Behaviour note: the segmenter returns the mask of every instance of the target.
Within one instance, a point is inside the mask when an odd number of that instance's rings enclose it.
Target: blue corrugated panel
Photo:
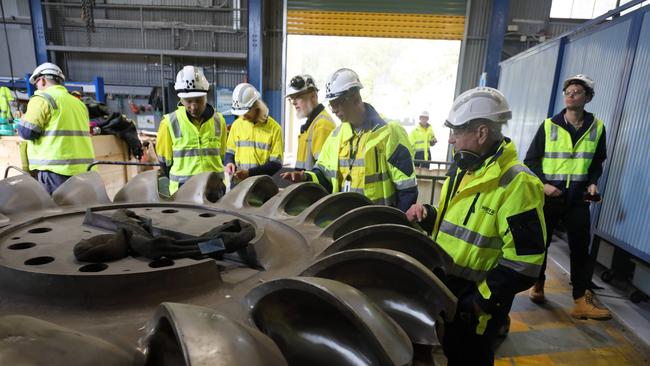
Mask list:
[[[595,98],[585,107],[588,111],[594,113],[596,117],[602,120],[607,128],[611,126],[615,118],[614,114],[619,90],[624,70],[626,45],[631,19],[628,19],[609,26],[602,27],[595,32],[586,35],[581,34],[574,38],[570,38],[565,47],[559,85],[558,87],[554,112],[557,113],[564,108],[564,98],[562,94],[562,80],[577,74],[586,74],[595,80]],[[609,139],[608,144],[608,150],[612,148],[613,139]]]
[[[650,190],[647,185],[650,180],[650,124],[648,120],[650,115],[650,44],[650,12],[646,12],[641,30],[617,138],[616,145],[609,155],[612,160],[598,226],[599,230],[626,244],[632,253],[648,260],[650,257],[650,221],[648,211],[650,204]],[[615,71],[605,67],[604,71]]]
[[[556,61],[559,49],[559,40],[548,43],[548,46],[539,48],[534,52],[530,52],[523,56],[501,64],[501,76],[499,82],[499,88],[507,98],[514,116],[503,132],[515,142],[520,160],[524,157],[531,141],[542,122],[547,116],[548,107],[550,100]]]

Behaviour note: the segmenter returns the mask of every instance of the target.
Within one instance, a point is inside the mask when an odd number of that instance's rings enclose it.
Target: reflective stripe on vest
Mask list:
[[[261,142],[251,141],[236,141],[235,143],[237,147],[252,147],[258,149],[269,151],[270,151],[270,147],[269,144]]]
[[[41,129],[41,136],[36,140],[28,142],[27,154],[29,163],[29,169],[36,170],[50,171],[61,175],[72,176],[86,172],[89,164],[93,162],[95,157],[88,123],[89,119],[87,107],[79,100],[68,93],[67,89],[60,85],[48,87],[45,91],[36,91],[35,96],[44,98],[50,107],[49,119]]]
[[[241,169],[250,169],[250,167],[255,167],[264,165],[270,162],[276,162],[282,164],[282,130],[280,126],[270,115],[265,122],[253,123],[241,117],[234,121],[231,127],[228,139],[228,149],[226,153],[233,154],[236,166]]]
[[[595,119],[589,128],[578,140],[574,146],[569,132],[556,124],[550,119],[545,119],[544,126],[546,138],[544,156],[542,160],[542,170],[547,181],[564,182],[567,188],[571,181],[588,181],[588,170],[595,153],[599,139],[602,134],[603,128],[603,123],[600,119]]]
[[[179,107],[176,111],[166,115],[172,140],[172,163],[169,176],[170,180],[169,188],[171,195],[192,176],[205,172],[214,172],[223,177],[223,165],[221,157],[221,130],[223,122],[222,117],[217,113],[198,127],[191,122],[184,107]]]

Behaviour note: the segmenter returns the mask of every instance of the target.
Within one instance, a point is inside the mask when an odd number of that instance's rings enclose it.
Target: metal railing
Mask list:
[[[13,169],[23,174],[30,175],[29,173],[15,166],[11,165],[10,165],[5,169],[4,178],[4,179],[8,178],[9,171],[12,169]]]
[[[133,166],[160,166],[160,164],[158,163],[151,163],[133,162],[111,161],[93,161],[92,163],[88,165],[87,171],[89,171],[96,165],[112,165]]]
[[[415,167],[422,167],[427,168],[430,170],[437,170],[439,171],[443,169],[446,171],[448,170],[452,163],[453,162],[414,159]],[[436,201],[435,199],[436,181],[443,181],[447,178],[446,174],[440,175],[420,175],[416,174],[416,179],[425,180],[432,180],[430,200],[429,204],[433,206]],[[431,169],[431,165],[433,165],[437,168]]]

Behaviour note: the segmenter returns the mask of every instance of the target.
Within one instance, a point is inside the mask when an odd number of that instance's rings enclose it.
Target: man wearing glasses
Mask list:
[[[405,211],[415,202],[418,194],[411,151],[411,145],[405,130],[397,123],[384,121],[370,104],[363,102],[359,91],[363,87],[357,74],[352,70],[345,68],[336,71],[329,79],[326,85],[326,97],[332,110],[343,123],[334,130],[326,141],[313,169],[309,170],[283,173],[282,177],[293,182],[312,181],[320,183],[330,192],[357,192],[366,196],[375,204],[389,205]]]
[[[325,141],[329,135],[336,126],[331,116],[322,104],[318,103],[318,90],[313,79],[310,75],[298,75],[292,78],[288,86],[286,97],[290,100],[296,111],[296,115],[300,119],[306,118],[306,122],[301,126],[300,133],[298,137],[298,152],[295,166],[296,170],[308,170],[312,169],[319,155]]]
[[[597,182],[602,173],[602,164],[606,157],[605,128],[603,122],[584,109],[585,105],[594,98],[594,81],[586,75],[579,74],[564,80],[563,89],[565,109],[551,118],[546,119],[539,128],[526,155],[525,162],[544,184],[545,202],[544,211],[548,236],[547,247],[550,243],[553,231],[557,225],[558,221],[562,220],[567,231],[570,251],[570,276],[573,288],[574,307],[570,316],[577,318],[607,319],[611,317],[609,310],[598,307],[594,302],[594,295],[590,289],[591,261],[588,251],[590,240],[590,219],[589,202],[601,200],[598,191]],[[546,261],[544,261],[539,279],[529,292],[530,301],[541,303],[545,302],[544,288]]]
[[[37,89],[34,96],[29,101],[26,113],[17,124],[18,133],[23,139],[28,140],[28,146],[27,153],[29,161],[29,169],[38,171],[38,180],[50,194],[72,176],[86,172],[88,165],[94,161],[94,151],[89,131],[89,114],[86,106],[78,99],[70,94],[63,84],[65,77],[62,71],[57,65],[48,62],[40,65],[34,70],[29,80]]]
[[[431,238],[448,256],[450,260],[441,279],[458,299],[455,317],[451,322],[446,322],[442,344],[449,366],[464,365],[494,365],[493,343],[497,336],[508,323],[508,315],[515,295],[531,286],[537,278],[544,259],[545,236],[543,218],[543,187],[539,179],[518,159],[514,143],[502,134],[501,127],[513,116],[503,93],[493,88],[479,87],[464,92],[454,101],[445,125],[451,129],[449,144],[453,145],[455,165],[451,168],[442,188],[438,210],[428,205],[415,204],[406,213],[408,220],[419,222],[421,227],[431,234]]]

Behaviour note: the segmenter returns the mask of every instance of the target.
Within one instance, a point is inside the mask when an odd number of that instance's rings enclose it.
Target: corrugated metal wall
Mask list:
[[[588,75],[596,81],[595,97],[585,108],[593,113],[604,122],[608,129],[615,120],[614,112],[624,68],[626,43],[631,21],[631,19],[611,25],[605,25],[596,32],[585,35],[580,34],[574,37],[569,37],[564,52],[564,57],[560,74],[560,81],[579,73]],[[557,91],[554,113],[558,112],[564,108],[564,99],[560,87]],[[608,150],[611,151],[613,139],[608,140]]]
[[[284,99],[282,95],[283,73],[283,33],[284,11],[283,1],[268,1],[263,3],[264,20],[263,24],[264,30],[263,50],[264,54],[263,67],[263,98],[269,106],[269,112],[271,116],[282,124],[283,114]]]
[[[555,65],[559,50],[559,39],[508,61],[501,63],[501,77],[499,81],[499,88],[507,98],[513,113],[513,117],[503,132],[514,141],[517,148],[519,158],[523,160],[529,145],[539,127],[546,116],[552,93]],[[522,81],[522,75],[526,76],[525,81]]]
[[[9,59],[9,53],[11,53],[11,63],[14,78],[23,78],[26,72],[31,72],[36,66],[32,34],[30,22],[29,5],[28,1],[16,0],[0,0],[3,4],[10,49],[7,44],[2,26],[2,21],[0,18],[0,50],[2,50],[2,54],[0,54],[0,76],[8,77],[12,77]]]
[[[359,12],[411,13],[430,14],[465,15],[465,6],[466,0],[404,0],[400,1],[388,0],[357,0],[353,1],[345,0],[288,0],[288,10],[315,10],[336,11]]]
[[[551,109],[556,113],[563,108],[562,82],[567,76],[582,73],[592,76],[596,83],[596,98],[586,106],[606,123],[609,160],[605,162],[605,171],[599,182],[600,189],[604,190],[602,206],[593,206],[595,233],[631,253],[650,262],[650,221],[647,214],[647,208],[650,204],[650,193],[645,182],[650,181],[650,164],[647,158],[650,154],[650,124],[647,119],[650,114],[650,13],[650,6],[629,14],[565,37],[565,45],[558,40],[555,46],[539,46],[502,63],[500,87],[509,99],[513,112],[513,122],[519,125],[510,126],[510,132],[519,149],[519,155],[523,156],[535,128],[529,122],[537,113],[537,127],[546,114],[554,96],[555,102]],[[562,55],[562,61],[557,62],[558,55]],[[638,45],[633,43],[639,36]],[[554,82],[558,88],[552,90]]]
[[[519,24],[520,30],[516,32],[507,32],[504,39],[503,54],[503,59],[517,54],[540,43],[529,36],[527,41],[522,42],[520,39],[523,34],[542,34],[548,40],[565,32],[577,26],[580,22],[551,22],[549,17],[552,0],[511,0],[508,15],[508,24]],[[481,74],[484,68],[490,12],[491,12],[492,0],[468,0],[470,11],[469,17],[466,21],[468,27],[467,38],[465,46],[465,54],[459,69],[459,79],[456,92],[460,93],[478,85]]]
[[[650,152],[650,12],[646,12],[641,30],[622,115],[615,144],[609,151],[611,161],[602,209],[598,224],[600,230],[628,244],[633,248],[646,255],[646,261],[650,256],[650,221],[648,217],[648,207],[650,207],[650,189],[647,188],[650,181],[650,164],[648,160]]]
[[[466,21],[467,33],[464,48],[465,49],[460,61],[456,93],[459,94],[478,85],[479,79],[484,67],[487,44],[487,37],[491,4],[491,0],[469,0],[469,15]]]
[[[94,7],[94,32],[88,32],[81,16],[80,2],[50,2],[43,7],[47,25],[46,38],[48,46],[58,46],[65,51],[56,51],[55,61],[63,67],[69,79],[79,81],[89,81],[95,76],[103,76],[106,84],[140,86],[153,86],[173,82],[177,71],[186,63],[203,67],[208,80],[219,87],[231,88],[245,79],[246,69],[245,55],[247,51],[247,1],[243,0],[238,11],[241,16],[238,21],[233,17],[235,1],[231,0],[219,1],[201,1],[145,0],[135,1],[109,0]],[[241,55],[238,60],[215,57],[216,52]],[[137,54],[139,50],[158,50],[163,55],[161,64],[161,56]],[[97,48],[100,53],[80,52],[87,47]],[[82,49],[75,53],[75,47]]]

